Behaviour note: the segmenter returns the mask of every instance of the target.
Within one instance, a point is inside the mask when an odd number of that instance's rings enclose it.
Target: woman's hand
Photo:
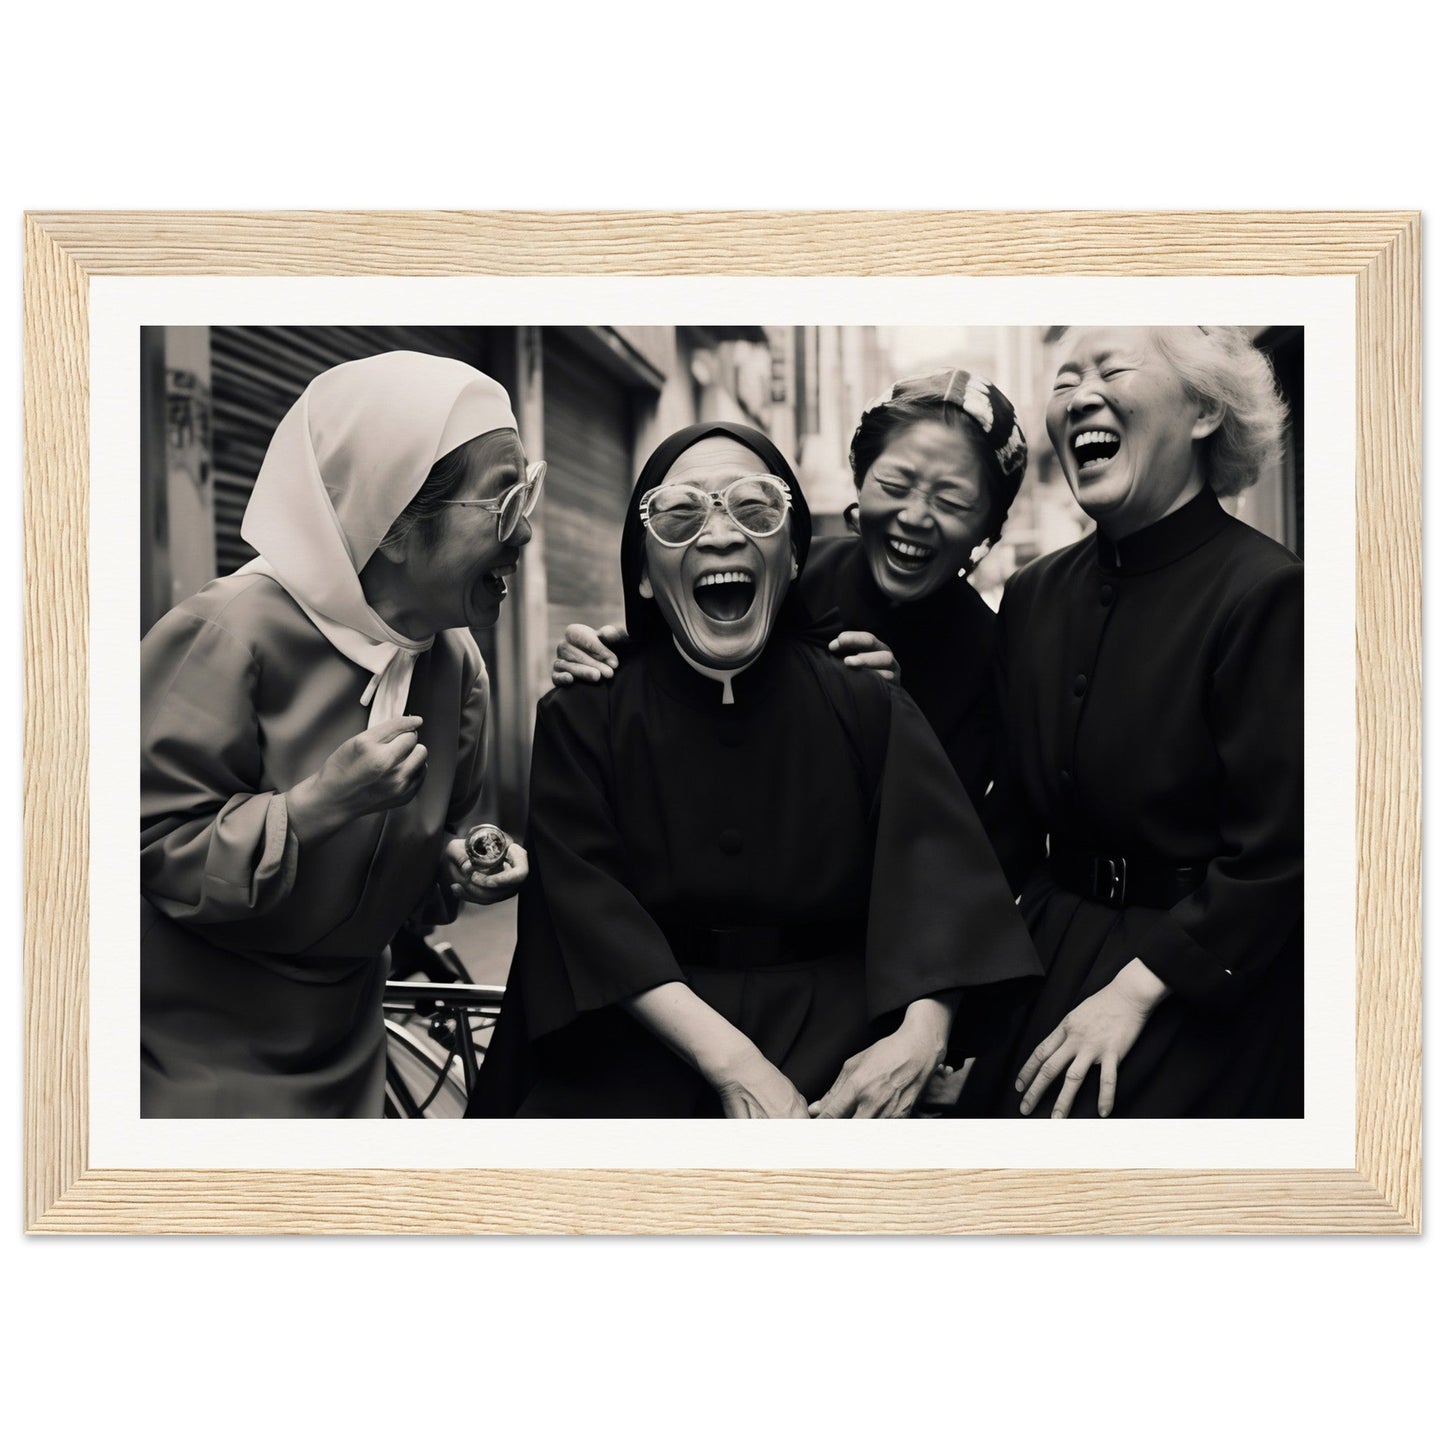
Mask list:
[[[1035,1050],[1017,1077],[1015,1089],[1025,1091],[1019,1112],[1029,1115],[1054,1079],[1065,1069],[1064,1081],[1052,1113],[1053,1118],[1067,1117],[1080,1086],[1095,1063],[1100,1067],[1098,1114],[1103,1119],[1113,1111],[1119,1065],[1135,1042],[1154,1009],[1169,994],[1169,988],[1136,957],[1108,985],[1076,1006]]]
[[[751,1039],[703,1000],[681,979],[654,986],[620,1002],[622,1009],[657,1036],[659,1040],[690,1065],[719,1094],[725,1118],[808,1118],[806,1103],[789,1079],[766,1059]]]
[[[725,1077],[711,1081],[719,1093],[725,1118],[775,1118],[808,1119],[808,1105],[789,1079],[754,1048],[748,1057],[730,1069]]]
[[[957,1104],[964,1085],[975,1061],[970,1057],[958,1069],[945,1064],[938,1066],[928,1078],[916,1106],[921,1109],[939,1109],[952,1108]]]
[[[287,792],[288,814],[300,838],[321,837],[338,830],[347,823],[368,814],[404,806],[416,796],[425,779],[427,749],[417,741],[422,718],[409,715],[376,725],[340,744],[316,772]]]
[[[871,668],[890,681],[900,682],[901,669],[887,645],[871,633],[860,631],[845,631],[828,644],[828,651],[843,661],[846,666]]]
[[[562,640],[558,645],[552,668],[553,686],[566,686],[575,680],[597,683],[611,678],[619,660],[610,649],[626,644],[628,635],[623,627],[608,624],[597,632],[582,623],[567,626]]]
[[[445,847],[440,869],[441,883],[465,901],[482,905],[497,903],[513,896],[520,891],[528,876],[528,858],[524,848],[515,841],[508,846],[503,868],[489,874],[474,868],[469,858],[464,838],[453,838]]]
[[[816,1118],[891,1118],[907,1116],[944,1058],[949,1029],[957,999],[957,991],[951,992],[946,1003],[937,998],[925,998],[909,1006],[900,1028],[847,1060],[838,1077],[821,1100],[809,1105],[809,1114]]]
[[[914,1043],[895,1032],[848,1059],[837,1078],[822,1099],[808,1106],[809,1116],[816,1118],[891,1118],[908,1116],[939,1061],[940,1055],[931,1051],[924,1053]]]

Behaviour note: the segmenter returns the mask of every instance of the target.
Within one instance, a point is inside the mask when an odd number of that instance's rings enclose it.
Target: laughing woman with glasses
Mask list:
[[[815,616],[835,622],[828,649],[852,667],[871,667],[903,686],[935,732],[976,807],[982,804],[993,774],[997,746],[996,618],[967,578],[999,537],[1024,475],[1029,453],[1011,402],[990,381],[957,367],[899,380],[861,415],[848,456],[859,500],[848,512],[853,536],[816,538],[808,573],[799,581],[804,601]],[[627,640],[623,630],[571,624],[558,646],[552,676],[557,686],[608,679]]]
[[[316,376],[277,428],[258,476],[241,530],[260,556],[237,573],[213,582],[161,619],[142,642],[141,859],[141,1103],[147,1117],[381,1117],[385,1039],[380,1004],[390,941],[406,918],[446,913],[456,896],[483,905],[512,895],[527,877],[527,855],[515,845],[501,872],[474,873],[459,831],[481,798],[489,684],[472,631],[495,625],[542,484],[543,463],[527,466],[506,392],[495,381],[457,360],[396,351],[345,364]]]
[[[528,842],[533,870],[520,899],[518,943],[500,1020],[469,1113],[545,1117],[888,1117],[908,1114],[942,1057],[952,1018],[979,988],[1037,976],[1040,968],[967,796],[923,717],[905,695],[868,669],[847,669],[824,650],[797,593],[812,541],[809,511],[786,460],[763,434],[734,424],[700,424],[666,438],[644,467],[626,517],[621,552],[630,646],[610,686],[554,690],[540,702],[534,743]]]

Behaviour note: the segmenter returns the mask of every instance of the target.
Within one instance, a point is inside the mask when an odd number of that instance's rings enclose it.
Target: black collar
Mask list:
[[[1181,508],[1158,521],[1115,542],[1096,530],[1096,557],[1101,568],[1113,574],[1130,575],[1152,571],[1175,562],[1207,542],[1226,527],[1230,519],[1220,504],[1212,488],[1206,485],[1198,495]]]

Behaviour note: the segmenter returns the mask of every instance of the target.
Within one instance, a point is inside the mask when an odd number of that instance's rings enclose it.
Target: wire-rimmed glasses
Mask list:
[[[446,500],[439,504],[447,506],[471,507],[497,514],[498,540],[503,543],[510,538],[522,520],[532,515],[541,492],[548,464],[542,459],[527,466],[524,478],[512,487],[499,500]]]

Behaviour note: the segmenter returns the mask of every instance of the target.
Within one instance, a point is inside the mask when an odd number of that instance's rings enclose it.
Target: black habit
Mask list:
[[[821,1098],[848,1057],[894,1025],[908,1003],[940,991],[1038,976],[1038,962],[976,816],[928,725],[908,697],[867,670],[849,670],[800,638],[775,635],[759,660],[732,679],[734,703],[679,656],[669,636],[632,651],[609,686],[554,690],[539,705],[531,778],[530,877],[520,898],[518,942],[502,1016],[470,1113],[613,1117],[718,1115],[717,1094],[616,1004],[652,986],[680,979],[751,1038],[808,1100]]]
[[[1291,553],[1227,514],[1209,489],[1181,509],[1118,544],[1096,535],[1039,560],[1009,579],[1001,610],[1005,760],[990,806],[994,839],[1047,973],[1011,1047],[980,1059],[964,1093],[963,1112],[1018,1114],[1013,1078],[1031,1052],[1075,1005],[1107,984],[1136,955],[1171,988],[1120,1067],[1115,1116],[1300,1116],[1303,1105],[1303,566]],[[1198,882],[1171,904],[1113,906],[1058,882],[1059,857],[1121,856],[1139,872],[1194,868]],[[1097,1115],[1098,1070],[1093,1069],[1073,1106],[1076,1118]],[[1033,1115],[1048,1118],[1055,1085]]]

